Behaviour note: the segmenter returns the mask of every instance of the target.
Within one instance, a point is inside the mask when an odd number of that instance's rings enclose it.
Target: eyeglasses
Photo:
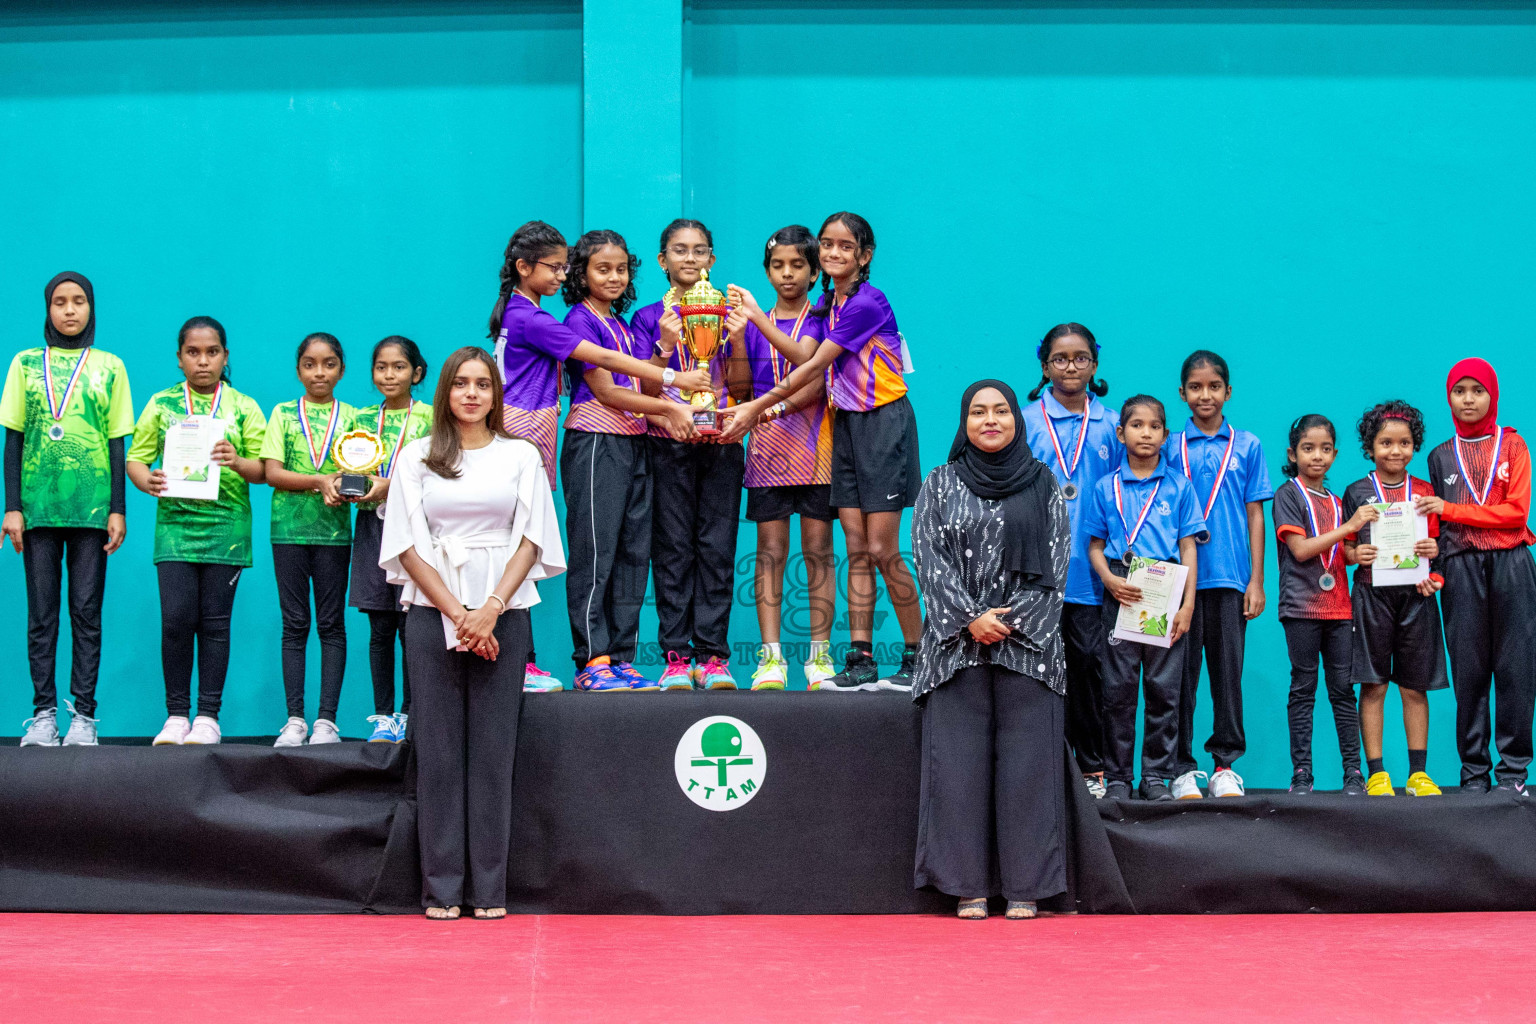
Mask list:
[[[1053,356],[1049,361],[1050,365],[1058,371],[1065,371],[1069,366],[1080,370],[1089,367],[1094,361],[1091,355],[1081,353],[1071,358],[1064,355]]]
[[[701,246],[690,249],[685,246],[671,246],[667,251],[676,259],[685,259],[691,255],[697,259],[702,260],[708,259],[713,250],[706,246]]]
[[[549,268],[560,274],[569,274],[572,264],[568,262],[557,264],[540,260],[536,262],[542,266]]]

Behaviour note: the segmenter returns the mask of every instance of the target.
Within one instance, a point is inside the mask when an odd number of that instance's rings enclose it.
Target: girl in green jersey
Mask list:
[[[229,384],[227,339],[224,327],[213,317],[196,316],[180,327],[176,359],[186,379],[153,395],[139,417],[127,459],[127,474],[138,489],[157,498],[153,559],[159,580],[162,625],[161,648],[168,717],[154,744],[217,744],[222,739],[218,719],[229,658],[231,613],[242,569],[252,564],[252,517],[248,484],[264,482],[265,470],[260,458],[267,419],[255,401]],[[216,498],[165,497],[169,484],[164,464],[167,432],[197,418],[216,421],[223,425],[211,451],[212,471],[219,476]],[[199,673],[197,716],[192,720],[191,685],[195,652]]]

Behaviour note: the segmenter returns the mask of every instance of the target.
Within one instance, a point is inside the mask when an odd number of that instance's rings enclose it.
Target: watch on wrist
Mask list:
[[[663,370],[662,379],[662,383],[664,387],[671,387],[676,377],[676,373],[672,368],[668,367]]]

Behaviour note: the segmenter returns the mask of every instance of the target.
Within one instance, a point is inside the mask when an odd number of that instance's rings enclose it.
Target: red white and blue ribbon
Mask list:
[[[1293,482],[1301,493],[1311,526],[1313,538],[1320,537],[1321,533],[1308,489],[1299,480],[1293,478]],[[1326,559],[1319,556],[1325,574],[1331,574],[1331,568],[1337,557],[1340,545],[1336,541]],[[1335,512],[1335,520],[1330,530],[1337,528],[1342,519],[1342,511],[1340,501],[1330,492],[1324,491],[1325,495],[1331,503]]]
[[[385,466],[383,478],[388,479],[392,477],[392,473],[404,442],[414,410],[416,402],[412,401],[406,410],[407,414],[402,424],[392,453]],[[381,403],[378,428],[377,432],[381,440],[384,436],[386,422],[387,410]]]
[[[1462,454],[1462,441],[1459,435],[1453,437],[1455,458],[1463,479],[1478,505],[1485,505],[1497,475],[1502,446],[1502,429],[1495,424],[1493,434],[1494,446],[1488,476],[1481,489],[1474,486]]]
[[[770,344],[770,363],[775,386],[779,384],[790,371],[789,361]],[[807,298],[795,319],[789,335],[790,344],[794,344],[798,339],[811,306],[811,301]],[[777,324],[777,303],[769,312],[769,318]]]
[[[221,404],[224,387],[224,382],[220,380],[213,395],[211,406],[208,415],[209,419],[216,418]],[[188,382],[183,383],[185,409],[188,416],[196,415],[193,402],[193,393]]]
[[[1218,494],[1231,465],[1237,430],[1229,427],[1229,440],[1210,493],[1204,509],[1204,517],[1208,522]],[[1181,432],[1180,439],[1184,475],[1192,482],[1193,481],[1190,465],[1187,433]]]
[[[51,360],[51,346],[45,348],[43,363],[44,386],[52,418],[56,421],[62,420],[66,412],[91,350],[88,346],[82,350],[67,383],[65,390],[61,398],[56,397]]]
[[[632,339],[629,329],[620,321],[616,330],[613,324],[617,319],[601,314],[588,298],[582,301],[588,310],[601,323],[613,342],[615,351],[628,356],[632,350]],[[640,381],[636,378],[630,377],[630,389],[637,393],[641,391]]]
[[[1092,398],[1090,394],[1085,401],[1077,440],[1070,464],[1066,460],[1050,414],[1042,402],[1041,410],[1046,430],[1051,441],[1058,463],[1067,480],[1071,479],[1081,459],[1088,431],[1088,422],[1091,409]]]
[[[1124,556],[1130,556],[1133,546],[1147,519],[1159,493],[1162,481],[1158,480],[1139,515],[1133,531],[1125,518],[1121,477],[1118,471],[1113,478],[1113,490],[1116,506],[1119,513],[1125,535]]]
[[[1367,475],[1379,502],[1385,504],[1393,502],[1385,496],[1384,488],[1400,486],[1404,487],[1404,495],[1402,500],[1406,501],[1411,497],[1410,490],[1410,479],[1407,475],[1400,485],[1385,485],[1380,482],[1377,472],[1373,470]]]
[[[339,403],[333,399],[328,423],[322,444],[317,452],[313,442],[313,432],[307,416],[307,400],[301,397],[297,409],[299,426],[308,447],[315,470],[320,471],[328,456],[339,421]]]

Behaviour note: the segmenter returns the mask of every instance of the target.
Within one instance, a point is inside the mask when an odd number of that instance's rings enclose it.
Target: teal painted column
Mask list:
[[[682,66],[683,0],[583,0],[583,28],[582,229],[612,228],[624,235],[634,253],[646,262],[639,279],[642,304],[661,295],[660,274],[653,260],[661,227],[682,213]]]

